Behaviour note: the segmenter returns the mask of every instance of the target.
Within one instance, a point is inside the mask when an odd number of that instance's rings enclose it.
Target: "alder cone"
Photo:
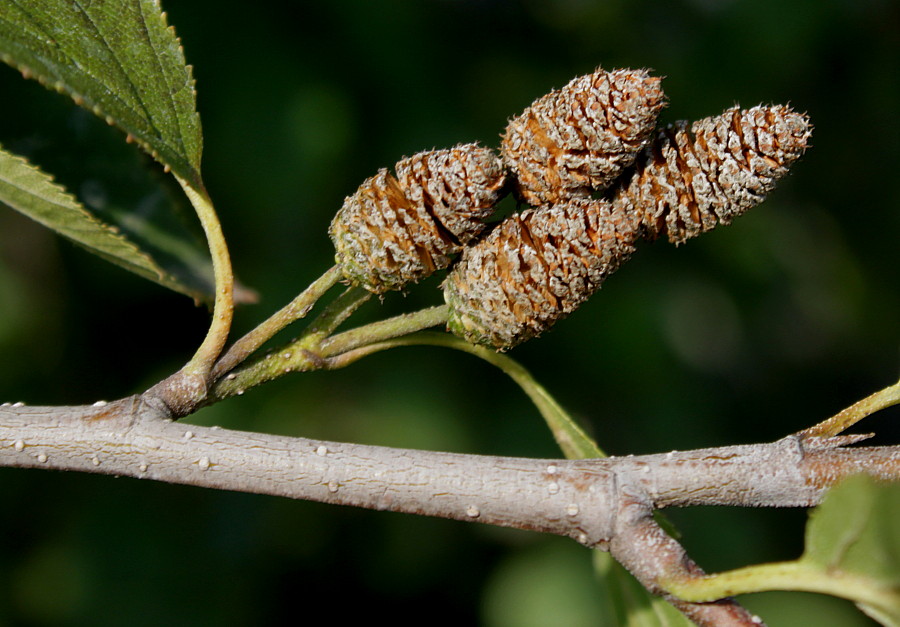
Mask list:
[[[466,248],[443,284],[445,299],[449,306],[448,330],[470,342],[486,345],[502,351],[539,335],[574,310],[598,289],[605,278],[631,255],[639,229],[639,222],[630,214],[615,210],[606,200],[574,199],[568,202],[539,209],[528,209],[506,219],[474,246]]]
[[[679,244],[720,224],[728,224],[736,217],[762,201],[788,169],[805,151],[812,128],[807,116],[782,105],[773,105],[741,110],[735,106],[718,116],[706,118],[693,123],[679,122],[663,130],[638,158],[632,173],[615,193],[612,202],[616,207],[640,215],[646,236],[652,239],[666,234],[671,242]]]
[[[384,168],[365,181],[353,195],[346,198],[342,207],[331,223],[329,234],[336,249],[336,260],[351,283],[378,294],[402,288],[448,266],[453,255],[484,230],[484,218],[489,217],[495,205],[505,193],[506,175],[502,162],[492,150],[474,144],[468,144],[449,149],[422,152],[396,163],[396,178]]]
[[[508,124],[501,146],[501,152],[517,180],[517,196],[533,206],[557,203],[577,196],[589,196],[591,192],[605,188],[631,163],[652,134],[658,114],[666,102],[658,78],[649,76],[646,70],[622,69],[608,72],[598,68],[594,73],[573,79],[564,87],[540,98]]]

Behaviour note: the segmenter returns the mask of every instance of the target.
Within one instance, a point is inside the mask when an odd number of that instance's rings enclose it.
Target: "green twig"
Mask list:
[[[233,344],[226,353],[216,364],[212,372],[212,379],[216,380],[233,369],[258,349],[267,341],[280,331],[292,323],[306,316],[309,311],[321,297],[339,281],[342,276],[341,267],[336,265],[330,269],[296,297],[287,305]]]
[[[317,344],[330,335],[362,305],[372,297],[371,293],[361,288],[355,287],[349,287],[323,310],[310,324],[303,334],[303,338],[312,338]]]
[[[880,410],[900,403],[900,380],[898,382],[879,391],[859,401],[826,420],[798,433],[801,438],[820,437],[824,438],[836,436],[868,416]]]
[[[448,315],[448,308],[445,304],[398,316],[353,329],[334,336],[323,342],[321,354],[323,358],[333,357],[359,348],[408,335],[437,325],[446,324]]]
[[[328,359],[347,350],[352,350],[362,345],[376,343],[446,322],[446,306],[433,307],[362,326],[328,338],[330,334],[363,302],[372,295],[357,288],[349,288],[318,317],[300,337],[265,356],[238,368],[218,381],[212,388],[206,405],[234,395],[243,394],[246,390],[289,373],[329,368]]]

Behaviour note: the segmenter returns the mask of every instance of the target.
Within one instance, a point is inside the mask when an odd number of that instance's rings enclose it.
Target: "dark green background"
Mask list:
[[[230,241],[237,274],[263,298],[238,312],[237,329],[247,331],[333,263],[325,231],[333,213],[364,178],[416,151],[473,141],[495,146],[507,120],[543,93],[597,67],[649,67],[662,76],[670,101],[663,122],[713,115],[730,106],[784,101],[809,113],[815,125],[813,147],[767,202],[736,222],[677,249],[662,242],[645,246],[588,304],[545,336],[513,351],[611,453],[622,454],[770,440],[808,425],[896,379],[900,354],[900,267],[898,263],[900,135],[900,12],[896,3],[876,0],[591,1],[257,2],[164,1],[196,72],[205,138],[204,175]],[[237,625],[383,619],[396,624],[419,624],[434,615],[460,625],[598,625],[599,608],[587,552],[565,540],[458,523],[121,479],[4,469],[0,471],[0,625]],[[95,259],[5,208],[0,211],[0,402],[87,403],[138,392],[183,364],[203,336],[207,314],[190,302]],[[191,417],[197,423],[349,441],[488,454],[559,456],[537,412],[501,373],[467,355],[427,347],[374,356],[344,371],[290,377]],[[140,179],[122,175],[143,159],[112,130],[7,68],[0,68],[0,143],[32,157],[81,194],[142,195]],[[805,513],[698,508],[673,514],[693,555],[710,571],[799,555]],[[866,624],[847,603],[810,595],[769,594],[745,599],[775,626],[813,620],[822,625]],[[369,319],[441,302],[436,279],[360,312]],[[888,411],[865,426],[896,443],[898,411]]]

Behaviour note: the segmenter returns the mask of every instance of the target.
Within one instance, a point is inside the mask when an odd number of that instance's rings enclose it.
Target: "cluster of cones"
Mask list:
[[[420,153],[395,164],[396,176],[383,169],[363,183],[336,215],[329,231],[347,280],[378,294],[397,289],[447,267],[452,267],[442,286],[450,310],[449,329],[469,341],[505,350],[536,336],[573,311],[599,288],[605,278],[632,254],[638,239],[664,237],[677,244],[731,220],[762,201],[805,149],[812,129],[807,117],[781,105],[729,109],[720,115],[656,130],[657,115],[666,103],[659,79],[642,70],[598,70],[540,98],[507,125],[499,154],[476,143]],[[498,202],[510,191],[530,207],[492,225],[486,223]]]

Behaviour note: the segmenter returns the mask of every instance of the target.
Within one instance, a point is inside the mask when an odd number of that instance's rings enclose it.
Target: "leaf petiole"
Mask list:
[[[189,377],[197,376],[202,377],[208,382],[210,374],[226,343],[231,326],[234,306],[233,299],[234,281],[229,252],[219,220],[212,203],[205,189],[196,187],[181,177],[175,176],[196,211],[205,234],[211,255],[215,280],[215,297],[211,324],[204,340],[190,361],[182,368],[182,372]]]

